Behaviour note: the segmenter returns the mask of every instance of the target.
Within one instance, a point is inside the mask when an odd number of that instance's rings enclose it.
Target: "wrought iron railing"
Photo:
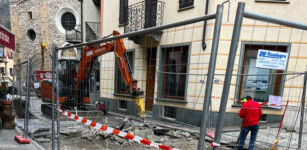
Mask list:
[[[100,37],[100,26],[101,28],[100,22],[87,22],[85,23],[86,29],[86,40],[87,42],[99,39]]]
[[[125,33],[135,31],[146,28],[154,26],[158,26],[163,24],[163,20],[164,6],[165,3],[161,1],[152,2],[150,3],[143,1],[129,6],[128,9],[128,18],[127,23],[125,26]]]
[[[76,43],[82,42],[81,35],[81,25],[77,25],[74,29],[70,30],[65,30],[66,40],[67,42]]]

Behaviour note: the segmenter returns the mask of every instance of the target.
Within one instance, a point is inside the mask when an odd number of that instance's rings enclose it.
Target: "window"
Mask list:
[[[268,115],[264,114],[260,117],[260,121],[265,121],[263,122],[267,121],[267,116]]]
[[[119,19],[119,23],[120,25],[124,25],[127,24],[128,20],[128,0],[120,0],[120,6]]]
[[[68,35],[66,34],[72,35],[70,34],[75,34],[74,38],[75,37],[76,39],[79,35],[80,30],[79,32],[80,18],[77,11],[70,7],[62,7],[56,12],[55,21],[57,29],[62,33]],[[74,29],[77,29],[73,32],[66,32]],[[70,38],[72,38],[71,36]]]
[[[127,101],[123,100],[119,100],[118,103],[118,107],[121,109],[127,109]]]
[[[248,95],[252,96],[255,101],[267,103],[270,95],[274,95],[279,96],[282,94],[283,84],[284,84],[282,80],[284,76],[276,73],[283,73],[283,70],[279,70],[259,68],[256,67],[256,60],[259,49],[274,51],[287,52],[287,46],[257,45],[244,45],[243,58],[241,68],[241,74],[251,74],[239,77],[238,96],[238,103],[242,103],[243,98]]]
[[[30,11],[27,12],[28,20],[31,20],[32,18],[32,12]]]
[[[29,29],[27,32],[27,36],[33,41],[34,41],[36,37],[36,33],[33,29]]]
[[[164,106],[164,111],[163,116],[169,118],[176,118],[176,107],[174,107]]]
[[[181,9],[193,6],[194,4],[194,0],[179,0],[179,9]]]
[[[162,96],[163,98],[180,100],[184,100],[186,88],[186,76],[187,70],[188,52],[189,46],[179,46],[177,47],[171,47],[162,49],[163,53],[163,64],[162,69],[163,67],[162,80]]]
[[[5,68],[4,67],[0,67],[0,72],[3,77],[5,74]]]
[[[13,68],[9,68],[10,74],[12,77],[13,75]]]
[[[68,31],[70,31],[75,28],[76,24],[76,19],[74,15],[70,12],[65,12],[62,16],[61,18],[61,22],[64,29]]]
[[[115,79],[115,85],[116,83],[115,88],[116,86],[115,90],[115,93],[120,94],[128,94],[130,93],[128,88],[126,84],[125,83],[119,68],[118,67],[117,61],[115,64],[116,64],[115,68],[116,68],[115,74],[116,72]],[[133,62],[134,58],[134,51],[128,51],[127,53],[126,51],[129,60],[127,61],[130,65],[131,66],[131,70],[133,73],[134,60]]]
[[[5,56],[4,51],[4,47],[0,46],[0,58],[6,57]]]

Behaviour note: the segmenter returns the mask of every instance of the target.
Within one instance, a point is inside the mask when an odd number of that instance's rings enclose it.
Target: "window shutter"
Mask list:
[[[128,0],[120,0],[120,10],[119,23],[120,25],[127,24],[128,20]]]

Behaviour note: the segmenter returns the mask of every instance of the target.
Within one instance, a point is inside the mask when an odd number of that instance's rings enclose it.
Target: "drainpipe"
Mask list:
[[[207,24],[207,20],[205,20],[204,23],[203,31],[202,44],[203,52],[205,50],[207,46],[205,42],[206,34]],[[209,4],[209,0],[206,0],[205,13],[206,16],[208,14]]]
[[[101,16],[100,16],[101,18],[100,27],[101,25],[100,30],[100,37],[103,37],[103,22],[104,8],[104,0],[101,0]]]

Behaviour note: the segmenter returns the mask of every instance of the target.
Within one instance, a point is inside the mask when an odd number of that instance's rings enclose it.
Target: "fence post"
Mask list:
[[[301,149],[302,135],[304,124],[304,112],[305,104],[306,88],[307,76],[307,72],[305,72],[304,75],[304,81],[303,90],[301,102],[301,113],[300,120],[299,133],[298,148],[298,150],[300,150]]]
[[[57,111],[57,150],[60,150],[60,123],[59,119],[60,115],[59,111]],[[60,70],[56,69],[56,89],[59,91],[60,90],[59,87],[59,71]],[[59,93],[60,92],[56,92],[56,101],[57,99],[56,111],[59,107]],[[58,56],[56,52],[55,58],[55,62],[56,60],[55,65],[57,69],[58,63]],[[56,50],[56,45],[55,48]]]
[[[55,87],[56,89],[55,82],[55,76],[56,60],[56,46],[53,42],[52,49],[52,150],[55,150],[55,122],[54,124],[55,120],[55,107],[54,109],[55,101]]]
[[[25,138],[27,138],[28,134],[28,127],[29,115],[29,111],[30,95],[30,86],[31,70],[32,58],[30,58],[29,60],[28,58],[27,69],[27,82],[26,80],[27,89],[25,109],[25,121],[24,126],[25,134]]]
[[[214,33],[212,44],[212,48],[210,56],[210,60],[207,77],[206,87],[204,100],[203,107],[202,120],[200,132],[200,137],[198,143],[198,150],[203,150],[205,137],[206,135],[206,127],[208,115],[209,104],[211,99],[212,89],[213,82],[215,69],[217,53],[218,49],[220,33],[222,21],[223,9],[223,5],[218,5],[217,7],[215,24]]]
[[[232,38],[229,55],[227,65],[226,75],[225,76],[223,89],[222,94],[220,107],[218,115],[217,125],[216,127],[214,143],[218,145],[220,144],[221,134],[222,132],[223,120],[227,104],[232,76],[234,64],[235,59],[239,41],[241,29],[245,4],[246,3],[240,2],[238,4],[236,15]],[[218,149],[221,147],[217,146],[212,148],[214,149]]]

